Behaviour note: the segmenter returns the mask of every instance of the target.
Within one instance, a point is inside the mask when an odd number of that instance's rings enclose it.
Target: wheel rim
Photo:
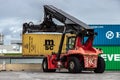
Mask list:
[[[45,70],[47,67],[47,65],[45,61],[44,60],[43,67]]]
[[[75,65],[73,61],[71,61],[70,64],[70,69],[74,69]]]

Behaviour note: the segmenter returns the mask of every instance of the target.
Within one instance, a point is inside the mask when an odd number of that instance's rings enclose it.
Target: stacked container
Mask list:
[[[120,70],[120,25],[89,25],[95,29],[95,32],[99,33],[98,34],[95,38],[94,42],[94,46],[98,48],[101,48],[104,52],[104,54],[100,55],[105,59],[106,63],[106,70]]]

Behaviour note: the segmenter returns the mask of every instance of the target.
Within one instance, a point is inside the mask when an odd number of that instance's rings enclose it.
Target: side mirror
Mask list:
[[[97,36],[98,34],[99,33],[95,32],[94,35]]]

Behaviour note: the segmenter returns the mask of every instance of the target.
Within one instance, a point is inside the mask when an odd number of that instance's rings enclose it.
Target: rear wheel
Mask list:
[[[55,69],[48,69],[48,65],[47,58],[44,58],[42,64],[42,68],[44,72],[55,72],[57,70]]]
[[[97,68],[93,71],[96,73],[103,73],[105,70],[105,62],[103,58],[102,57],[98,57]]]
[[[82,71],[82,67],[78,58],[74,57],[71,57],[68,63],[68,69],[70,73],[80,73]]]

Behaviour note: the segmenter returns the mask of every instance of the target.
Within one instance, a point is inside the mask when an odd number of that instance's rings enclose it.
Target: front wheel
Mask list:
[[[83,70],[82,69],[79,59],[75,57],[71,57],[68,63],[68,69],[70,73],[79,73]]]
[[[103,73],[105,70],[105,62],[103,58],[102,57],[98,57],[97,68],[93,71],[96,73]]]
[[[57,70],[55,69],[48,69],[48,63],[47,58],[44,58],[42,64],[43,73],[44,72],[55,72]]]

